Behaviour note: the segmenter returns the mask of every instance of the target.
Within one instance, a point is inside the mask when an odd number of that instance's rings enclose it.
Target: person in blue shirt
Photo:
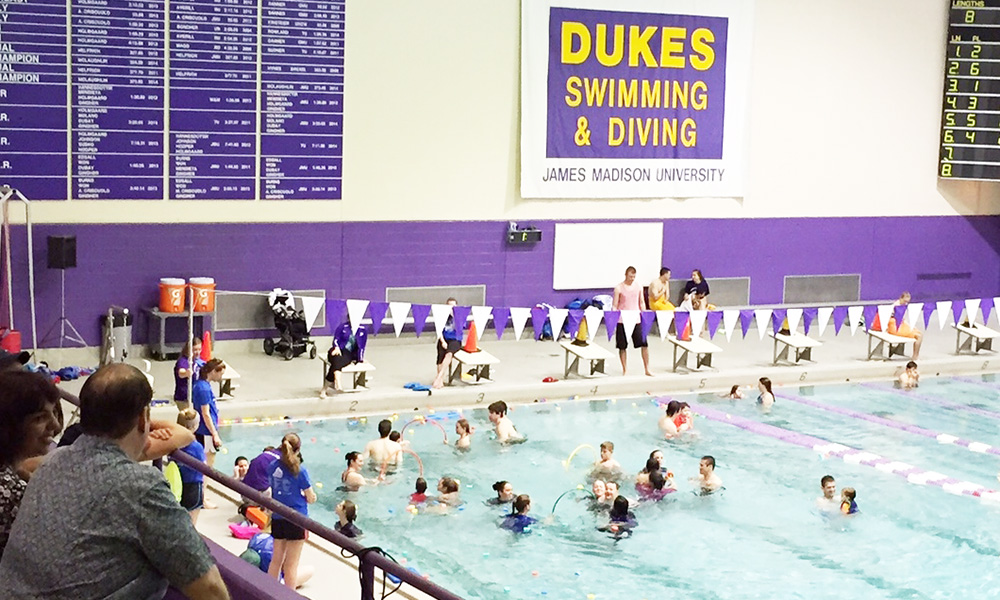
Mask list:
[[[316,495],[312,488],[307,470],[302,466],[301,441],[298,435],[290,433],[283,437],[280,447],[280,457],[269,467],[269,479],[272,498],[305,516],[308,516],[308,505],[316,501]],[[294,590],[298,584],[298,567],[306,535],[304,529],[275,513],[272,517],[271,527],[274,540],[273,556],[267,573],[279,581],[283,572],[285,585]]]
[[[211,383],[221,381],[226,367],[221,359],[212,358],[201,368],[198,381],[195,382],[192,391],[192,407],[199,415],[200,423],[195,432],[196,436],[205,449],[207,456],[206,462],[211,468],[214,464],[215,454],[222,446],[222,442],[218,432],[218,410],[214,393]]]
[[[193,524],[196,524],[200,510],[203,508],[204,501],[203,482],[204,477],[202,473],[181,463],[178,463],[182,485],[182,492],[180,500],[181,506],[187,509]],[[178,412],[177,423],[191,431],[195,431],[199,424],[199,415],[192,409],[188,408]],[[205,449],[196,438],[189,444],[180,450],[199,461],[205,462],[206,458]]]
[[[516,497],[513,502],[513,512],[505,517],[500,523],[500,527],[511,531],[515,533],[528,533],[530,530],[530,526],[537,522],[535,518],[528,516],[531,503],[530,497],[526,494],[521,494]]]
[[[443,388],[444,380],[450,369],[453,356],[461,348],[461,344],[463,324],[456,324],[453,316],[449,316],[441,334],[437,339],[437,373],[432,385],[435,389]],[[447,300],[446,305],[453,307],[457,305],[457,300],[452,297]]]

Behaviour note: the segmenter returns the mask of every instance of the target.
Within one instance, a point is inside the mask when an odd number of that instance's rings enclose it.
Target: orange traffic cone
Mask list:
[[[469,353],[479,352],[477,344],[477,332],[474,320],[470,325],[469,331],[466,342],[463,348],[463,350]]]
[[[200,356],[201,360],[208,362],[212,357],[212,342],[210,332],[206,330],[203,334],[201,351]]]

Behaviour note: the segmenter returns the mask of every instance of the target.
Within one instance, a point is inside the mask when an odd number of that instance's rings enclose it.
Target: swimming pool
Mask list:
[[[612,401],[551,401],[514,408],[510,416],[530,441],[504,449],[488,439],[490,427],[484,408],[463,411],[477,428],[472,451],[460,454],[442,443],[442,431],[436,426],[413,423],[404,435],[421,458],[431,489],[442,475],[460,478],[464,507],[449,514],[410,514],[405,510],[418,470],[412,457],[388,484],[353,493],[336,491],[346,452],[364,447],[383,415],[369,415],[364,422],[339,419],[225,427],[222,433],[230,454],[252,456],[290,430],[301,433],[305,459],[320,497],[310,515],[329,524],[335,523],[334,506],[347,496],[357,503],[364,544],[380,546],[442,585],[467,598],[655,598],[671,593],[698,599],[787,598],[904,598],[989,597],[1000,595],[993,569],[1000,554],[1000,505],[923,486],[870,467],[819,456],[816,452],[721,422],[698,418],[699,437],[675,443],[662,442],[655,424],[661,410],[650,396]],[[661,448],[680,490],[660,503],[635,506],[639,526],[631,538],[616,540],[594,528],[601,521],[588,513],[577,492],[559,502],[553,522],[537,524],[529,535],[516,536],[495,527],[502,510],[486,506],[494,480],[509,479],[517,492],[531,494],[533,516],[546,517],[559,495],[583,483],[594,452],[584,449],[566,470],[562,462],[582,443],[596,446],[605,439],[615,442],[615,455],[629,474],[639,471],[652,448]],[[675,398],[874,453],[995,489],[998,457],[780,398],[770,414],[762,414],[753,403],[690,395]],[[1000,446],[1000,388],[986,381],[926,380],[915,393],[905,394],[886,385],[783,388],[779,393]],[[854,518],[822,518],[813,507],[822,474],[834,474],[839,486],[855,486],[862,514]],[[686,478],[696,474],[700,456],[715,455],[726,490],[712,497],[696,496]],[[435,414],[453,442],[454,413]],[[397,430],[414,417],[408,413],[394,422]],[[624,493],[634,499],[634,489],[626,485]]]

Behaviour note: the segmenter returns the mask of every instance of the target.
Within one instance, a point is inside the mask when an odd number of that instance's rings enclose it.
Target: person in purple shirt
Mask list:
[[[174,399],[180,409],[186,408],[189,400],[188,395],[188,379],[193,377],[194,382],[198,380],[201,367],[205,364],[199,356],[201,351],[202,343],[200,339],[194,338],[186,344],[174,366],[173,371],[175,383]],[[194,362],[193,369],[189,360],[189,354]]]
[[[269,488],[269,481],[268,474],[270,465],[280,457],[280,452],[272,446],[267,446],[262,453],[250,461],[250,464],[246,474],[242,481],[247,485],[253,489],[263,493]]]

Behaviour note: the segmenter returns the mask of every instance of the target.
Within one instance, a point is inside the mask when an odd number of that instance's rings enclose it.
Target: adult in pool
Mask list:
[[[499,526],[515,533],[528,533],[530,530],[530,526],[537,522],[535,518],[528,516],[531,504],[530,497],[526,494],[521,494],[514,499],[512,505],[513,511],[502,519]]]
[[[486,501],[486,504],[492,506],[497,506],[509,504],[515,499],[515,496],[512,485],[507,481],[496,481],[491,488],[497,492],[497,496]]]
[[[690,479],[698,486],[701,495],[708,495],[716,492],[722,489],[722,480],[715,472],[716,463],[714,457],[707,455],[702,457],[699,463],[699,475]]]
[[[345,457],[347,464],[347,469],[341,474],[341,480],[347,491],[356,491],[366,485],[376,485],[385,479],[381,473],[376,479],[369,479],[364,477],[361,472],[364,466],[364,458],[360,452],[353,451],[347,453]]]
[[[772,384],[770,379],[766,377],[760,377],[758,387],[760,393],[757,399],[757,404],[763,408],[768,409],[775,403],[775,398],[772,389]]]

